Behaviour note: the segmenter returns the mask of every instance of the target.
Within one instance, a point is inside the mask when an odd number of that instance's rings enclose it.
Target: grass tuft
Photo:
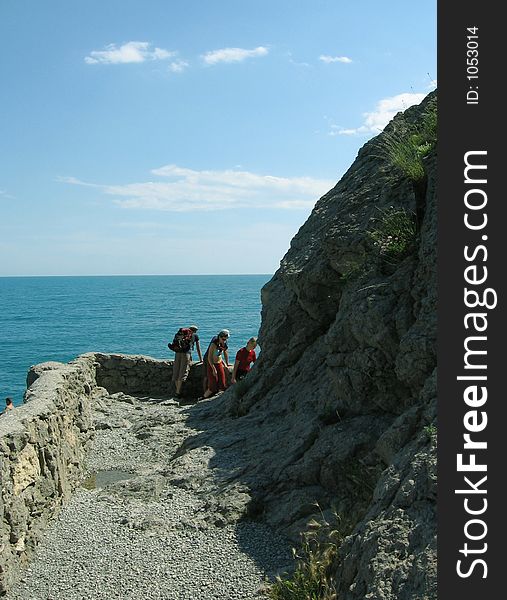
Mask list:
[[[342,284],[345,284],[349,282],[354,280],[360,276],[363,271],[363,267],[360,265],[355,265],[348,268],[347,270],[340,274],[340,279],[339,279]]]
[[[416,237],[417,232],[414,215],[402,209],[396,209],[392,206],[385,210],[379,209],[380,217],[376,219],[376,228],[368,232],[368,235],[379,252],[381,256],[387,259],[394,259],[398,260],[404,257],[411,248]]]
[[[433,442],[434,441],[436,441],[437,432],[437,428],[435,424],[431,424],[424,427],[424,432],[429,440]]]
[[[436,145],[437,139],[437,104],[435,100],[430,102],[423,113],[419,126],[410,126],[405,123],[399,124],[389,132],[383,135],[384,151],[393,166],[397,167],[414,183],[421,183],[426,178],[424,159]]]
[[[274,582],[270,584],[265,595],[271,600],[337,600],[337,594],[333,575],[338,565],[339,549],[345,535],[343,522],[338,515],[334,512],[334,527],[322,517],[320,522],[314,520],[310,523],[311,529],[303,534],[301,547],[298,551],[294,550],[294,555],[297,562],[294,572],[289,576],[277,576]]]

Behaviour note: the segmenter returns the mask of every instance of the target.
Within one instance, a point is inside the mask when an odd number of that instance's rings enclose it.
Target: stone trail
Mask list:
[[[242,518],[248,513],[249,491],[230,481],[234,469],[240,468],[241,448],[235,443],[216,454],[212,448],[195,442],[201,432],[196,428],[200,406],[181,407],[172,400],[160,401],[117,393],[98,398],[95,405],[96,434],[87,460],[88,473],[99,475],[77,490],[50,527],[22,578],[7,596],[7,600],[100,600],[145,598],[165,600],[227,600],[260,598],[265,579],[291,566],[291,545],[265,525]],[[124,478],[93,489],[93,483],[108,478],[114,480],[116,476]],[[186,422],[192,412],[192,429]]]

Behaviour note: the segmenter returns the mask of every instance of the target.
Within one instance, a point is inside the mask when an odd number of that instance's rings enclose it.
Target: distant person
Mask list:
[[[229,330],[223,329],[217,335],[213,337],[206,352],[206,359],[204,364],[206,367],[206,389],[204,393],[204,398],[208,398],[221,390],[225,390],[227,386],[224,365],[223,356],[225,360],[225,365],[229,368],[228,349],[227,341],[230,334]]]
[[[197,350],[199,361],[203,361],[200,345],[197,326],[192,325],[187,328],[181,328],[176,334],[172,343],[168,344],[169,348],[175,352],[175,358],[173,364],[172,380],[175,385],[175,397],[180,399],[182,386],[188,377],[189,372],[192,359],[192,352],[194,348]]]
[[[251,366],[256,360],[256,356],[255,349],[257,345],[257,337],[251,337],[248,341],[245,347],[242,348],[237,352],[234,365],[232,377],[231,381],[233,384],[242,379],[247,375],[251,368]]]
[[[226,357],[226,362],[228,366],[228,348],[227,339],[229,338],[230,334],[229,330],[225,329],[220,332],[212,338],[204,355],[203,360],[202,384],[203,390],[203,394],[205,395],[208,388],[208,351],[212,344],[218,344],[220,334],[223,334],[227,337],[223,337],[220,343],[223,349],[224,354]]]
[[[14,408],[13,402],[11,398],[9,397],[8,396],[5,400],[5,404],[6,404],[4,411],[1,413],[0,414],[5,414],[7,413]]]

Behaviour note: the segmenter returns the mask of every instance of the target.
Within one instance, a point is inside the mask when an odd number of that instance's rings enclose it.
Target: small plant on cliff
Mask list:
[[[419,136],[416,134],[410,134],[405,131],[395,130],[389,134],[386,134],[385,141],[385,145],[386,151],[391,163],[402,171],[408,178],[414,182],[418,182],[423,180],[425,176],[423,161],[424,156],[429,152],[430,146],[425,143],[420,145],[414,141]]]
[[[336,523],[334,527],[322,517],[321,523],[314,520],[310,524],[312,529],[302,535],[301,549],[293,551],[296,561],[296,568],[290,576],[285,577],[277,576],[274,583],[270,584],[266,594],[269,599],[274,600],[336,600],[337,596],[333,576],[338,564],[338,551],[344,536],[339,516],[334,512]]]
[[[385,210],[379,209],[380,217],[376,219],[376,227],[367,234],[383,258],[399,259],[406,255],[410,249],[416,237],[416,228],[414,216],[403,209],[396,209],[392,206]]]
[[[405,174],[411,180],[417,184],[422,182],[426,176],[424,164],[424,159],[435,146],[437,139],[437,106],[435,100],[428,103],[421,120],[417,126],[402,124],[383,135],[384,149],[391,163]]]
[[[340,283],[345,284],[356,279],[363,271],[363,266],[358,264],[351,266],[346,270],[340,274]]]
[[[436,441],[437,431],[437,427],[433,424],[431,424],[424,427],[424,432],[429,440],[433,442],[434,441]]]

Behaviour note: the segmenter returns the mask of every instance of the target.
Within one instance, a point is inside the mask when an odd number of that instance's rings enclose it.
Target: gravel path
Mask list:
[[[88,470],[93,476],[78,490],[53,523],[15,590],[8,595],[8,600],[89,600],[136,599],[227,600],[259,598],[265,579],[286,568],[291,562],[290,545],[262,523],[239,519],[244,515],[249,498],[246,488],[231,482],[230,474],[241,466],[241,445],[227,439],[219,450],[198,443],[203,431],[196,427],[196,413],[193,407],[181,408],[173,401],[162,402],[116,394],[99,400],[96,416],[97,432],[89,455]],[[192,412],[192,428],[187,422]]]

